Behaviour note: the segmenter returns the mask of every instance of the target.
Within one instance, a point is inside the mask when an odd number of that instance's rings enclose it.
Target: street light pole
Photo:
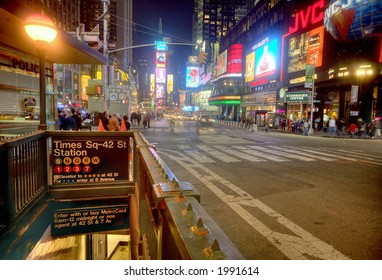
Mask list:
[[[28,35],[35,43],[37,47],[39,56],[39,84],[40,96],[39,94],[40,101],[39,106],[40,104],[40,123],[38,127],[39,130],[47,130],[46,115],[46,98],[45,75],[45,48],[47,44],[51,42],[55,39],[57,35],[57,31],[52,21],[47,17],[41,14],[37,14],[29,17],[26,21],[25,26],[25,30]]]
[[[45,75],[45,50],[42,46],[38,48],[39,58],[39,87],[40,95],[39,94],[40,101],[40,123],[38,127],[39,130],[47,130],[46,113],[46,96]]]

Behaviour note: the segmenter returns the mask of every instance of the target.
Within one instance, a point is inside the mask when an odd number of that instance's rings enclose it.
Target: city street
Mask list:
[[[250,133],[247,129],[206,122],[184,121],[176,121],[171,127],[153,122],[153,128],[142,130],[150,143],[155,145],[159,154],[180,181],[190,182],[201,195],[201,204],[229,237],[245,257],[252,260],[313,259],[344,260],[348,259],[367,260],[382,259],[382,139],[343,139],[275,132],[271,130],[267,133],[262,130]]]

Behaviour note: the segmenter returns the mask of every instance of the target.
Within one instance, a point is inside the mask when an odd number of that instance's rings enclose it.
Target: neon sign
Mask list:
[[[325,13],[324,10],[325,6],[325,2],[324,0],[320,0],[315,3],[314,4],[309,6],[306,10],[302,10],[298,11],[295,15],[295,18],[294,25],[289,27],[289,34],[295,33],[299,30],[307,28],[307,27],[318,23],[323,22]]]

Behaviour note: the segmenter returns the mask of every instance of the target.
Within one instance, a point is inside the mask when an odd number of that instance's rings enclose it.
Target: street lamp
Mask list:
[[[57,31],[54,24],[51,19],[44,15],[38,14],[29,16],[26,21],[24,26],[27,34],[35,43],[37,47],[39,55],[39,74],[40,106],[40,124],[38,127],[39,130],[47,130],[46,115],[46,101],[45,78],[45,49],[46,45],[50,43],[55,39],[57,35]]]

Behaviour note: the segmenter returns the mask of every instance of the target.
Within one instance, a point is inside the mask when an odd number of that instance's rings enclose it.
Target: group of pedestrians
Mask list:
[[[140,126],[142,121],[142,123],[144,128],[150,128],[152,118],[155,117],[154,113],[151,111],[144,112],[143,115],[139,110],[137,111],[133,111],[131,114],[132,127],[133,126]]]
[[[350,138],[354,138],[356,136],[360,138],[366,139],[368,137],[374,139],[381,136],[381,123],[380,118],[376,118],[372,120],[368,123],[363,120],[362,118],[358,118],[356,122],[351,122],[347,128],[344,118],[338,119],[333,117],[329,120],[326,132],[330,135],[334,135],[339,138],[343,138],[345,134],[350,134]],[[324,130],[325,132],[325,127]]]
[[[125,114],[121,117],[119,113],[115,112],[111,115],[110,115],[109,111],[104,111],[102,115],[101,113],[100,120],[101,122],[105,131],[121,131],[122,119],[125,121],[126,131],[129,131],[131,126],[130,121],[129,123],[128,118]]]
[[[70,108],[72,109],[67,109],[64,111],[59,111],[58,122],[58,126],[59,130],[63,130],[76,131],[81,130],[83,126],[83,118],[79,110],[74,108]]]

